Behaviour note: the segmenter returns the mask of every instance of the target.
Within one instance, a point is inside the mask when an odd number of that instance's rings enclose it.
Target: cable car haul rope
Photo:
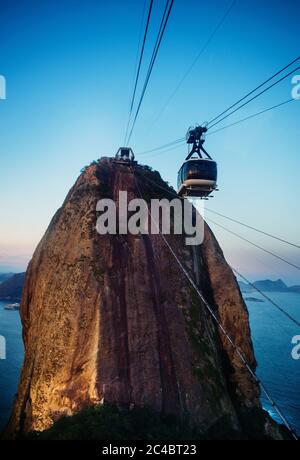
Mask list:
[[[299,62],[300,55],[272,75],[205,124],[199,125],[189,129],[186,136],[142,152],[139,155],[146,155],[155,152],[166,152],[182,146],[186,143],[192,147],[179,170],[177,179],[178,185],[177,192],[152,182],[150,178],[135,167],[134,155],[129,145],[156,60],[159,49],[161,45],[173,5],[174,0],[166,0],[164,11],[161,20],[155,44],[132,122],[131,121],[142,64],[153,4],[153,0],[150,0],[145,30],[134,83],[124,144],[128,146],[119,149],[116,161],[127,164],[132,170],[136,187],[141,198],[143,198],[137,176],[140,175],[153,186],[153,190],[157,188],[163,189],[169,194],[183,199],[189,197],[197,197],[201,199],[208,199],[213,191],[217,191],[217,164],[204,148],[205,134],[210,135],[258,116],[282,106],[294,100],[290,99],[260,111],[228,125],[219,127],[213,131],[209,131],[214,127],[286,79],[300,68],[299,64],[290,72],[290,67]],[[186,277],[221,332],[226,338],[253,379],[260,387],[262,391],[284,425],[289,431],[292,437],[297,440],[297,436],[287,420],[264,385],[256,375],[243,353],[235,343],[222,324],[213,308],[205,298],[191,275],[182,263],[165,236],[158,228],[158,232],[174,258],[184,276]],[[300,245],[295,244],[235,219],[228,217],[221,213],[207,209],[211,212],[266,236],[299,249]],[[233,267],[232,269],[238,276],[252,286],[275,307],[296,325],[300,327],[300,323],[279,305],[262,292],[237,270]],[[268,253],[295,268],[300,269],[298,265],[294,264],[223,226],[212,221],[215,224],[236,236],[243,239],[254,246]],[[213,37],[225,20],[235,3],[234,0],[231,4],[210,38],[204,48],[208,45]],[[157,223],[153,220],[149,209],[149,217],[157,228]],[[183,80],[182,80],[171,97],[172,98]],[[289,70],[285,75],[281,76],[285,70]]]
[[[160,230],[156,222],[152,217],[150,210],[149,211],[149,215],[151,220],[157,228],[158,232],[174,258],[180,269],[191,285],[200,299],[202,303],[211,316],[222,333],[226,338],[249,373],[253,379],[260,387],[267,399],[274,409],[286,428],[290,433],[294,440],[298,440],[299,439],[287,420],[263,383],[256,375],[250,364],[248,363],[247,359],[228,333],[220,321],[210,304],[205,298],[194,280],[183,265],[165,236]],[[143,196],[133,167],[132,167],[136,187],[141,200]]]
[[[242,274],[235,268],[231,267],[234,272],[250,286],[252,287],[264,298],[272,305],[280,311],[284,315],[296,325],[300,327],[300,322],[296,319],[277,303],[258,288],[252,283]],[[154,182],[146,175],[135,170],[135,174],[141,174],[142,178],[151,185],[158,189],[163,190],[171,196],[178,197],[177,193],[173,189],[168,189]],[[292,243],[257,229],[253,227],[249,227],[272,238],[278,239],[282,242],[289,244],[293,244]],[[242,225],[246,225],[241,222],[233,220],[236,222]],[[220,213],[216,213],[226,218],[228,217]],[[211,213],[215,211],[209,210]],[[231,220],[233,219],[227,218]]]
[[[230,105],[227,109],[223,110],[220,114],[212,118],[206,125],[208,131],[212,128],[238,111],[243,108],[251,102],[271,89],[289,77],[293,74],[300,69],[299,65],[289,72],[256,94],[255,93],[264,86],[300,60],[300,56],[298,56],[289,63],[268,78],[234,103]],[[254,117],[261,114],[269,111],[293,101],[295,99],[289,99],[289,100],[282,102],[255,114],[230,125],[219,129],[221,130],[228,127]],[[165,145],[153,148],[141,153],[144,154],[163,149],[166,145],[170,146],[175,145],[180,142],[184,142],[184,138],[172,141]],[[212,132],[207,134],[212,134],[220,130],[218,130]],[[252,96],[249,100],[249,96]],[[239,105],[242,101],[243,103]]]

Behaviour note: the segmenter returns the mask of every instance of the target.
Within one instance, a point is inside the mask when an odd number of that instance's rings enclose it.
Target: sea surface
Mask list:
[[[300,329],[274,307],[267,302],[259,303],[251,301],[246,301],[249,311],[251,328],[256,357],[258,364],[257,373],[289,422],[300,436],[300,360],[294,360],[291,353],[293,348],[292,337],[300,334]],[[21,324],[18,311],[8,311],[3,308],[6,302],[0,301],[0,334],[6,338],[7,360],[0,360],[0,430],[4,426],[9,417],[17,387],[18,380],[23,358],[23,344],[21,334]],[[267,293],[271,298],[300,322],[300,294],[288,293]],[[264,407],[276,420],[280,421],[276,413],[263,395],[262,402]],[[245,297],[254,297],[259,298],[259,294],[245,294]]]
[[[0,335],[4,337],[6,342],[6,359],[0,359],[0,431],[8,420],[17,389],[18,381],[24,353],[20,318],[19,311],[12,311],[4,310],[5,304],[13,302],[4,302],[0,301]]]
[[[292,351],[295,346],[291,343],[293,337],[300,334],[300,328],[285,316],[271,304],[267,300],[263,303],[259,303],[246,300],[249,311],[252,336],[256,357],[258,365],[256,373],[264,384],[281,411],[300,437],[300,359],[296,360],[292,358]],[[300,323],[300,294],[294,293],[287,293],[269,292],[265,294],[274,301]],[[276,421],[281,421],[272,407],[262,394],[262,402],[264,407]],[[244,298],[251,297],[261,298],[258,294],[245,294]]]

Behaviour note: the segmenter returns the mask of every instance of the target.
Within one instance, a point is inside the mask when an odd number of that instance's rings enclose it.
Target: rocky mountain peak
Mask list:
[[[138,197],[137,182],[146,201],[155,196],[168,198],[171,190],[158,173],[137,165],[133,169],[104,158],[84,169],[54,217],[36,250],[27,270],[21,306],[21,313],[26,353],[17,396],[6,435],[11,437],[34,430],[41,431],[47,429],[58,419],[92,405],[108,403],[122,407],[146,407],[160,413],[173,415],[201,428],[203,434],[215,426],[227,427],[247,436],[252,422],[260,414],[260,436],[280,437],[276,427],[262,410],[259,401],[259,389],[182,272],[160,235],[99,235],[96,230],[97,216],[96,205],[100,198],[117,198],[119,190],[126,190],[130,198]],[[248,313],[236,280],[211,230],[205,225],[204,242],[198,246],[186,246],[183,235],[166,235],[167,240],[211,306],[223,326],[246,357],[254,370],[256,365],[249,326]]]

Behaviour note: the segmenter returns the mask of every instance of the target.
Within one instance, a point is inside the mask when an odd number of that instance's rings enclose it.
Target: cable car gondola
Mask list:
[[[195,128],[189,128],[187,135],[187,144],[193,144],[192,150],[186,158],[178,173],[178,194],[181,196],[199,197],[205,199],[217,188],[217,164],[210,156],[203,147],[204,140],[202,135],[207,131],[206,127],[198,126]],[[202,153],[205,153],[206,158],[203,157]],[[195,154],[199,156],[192,156]]]
[[[133,152],[131,148],[127,147],[120,147],[117,152],[115,156],[114,162],[117,163],[129,166],[138,163],[135,161],[135,157]]]

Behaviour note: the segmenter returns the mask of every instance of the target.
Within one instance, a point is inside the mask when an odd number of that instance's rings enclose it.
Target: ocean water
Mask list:
[[[6,304],[12,302],[4,302],[0,301],[0,335],[4,337],[6,342],[6,359],[0,359],[0,431],[8,420],[16,392],[24,353],[20,318],[19,311],[8,311],[3,308]]]
[[[300,335],[300,330],[278,310],[266,301],[261,303],[246,301],[249,311],[251,328],[256,357],[258,364],[257,373],[284,414],[289,422],[300,435],[300,360],[293,360],[291,353],[293,346],[291,342],[293,336]],[[14,397],[16,393],[20,370],[23,358],[23,344],[21,334],[21,324],[18,311],[8,311],[3,309],[5,302],[0,302],[0,334],[6,338],[7,360],[0,360],[0,430],[4,426],[9,417]],[[270,297],[300,322],[300,294],[288,293],[268,293]],[[281,421],[266,399],[262,395],[262,402],[264,407],[276,420]],[[260,298],[258,295],[248,294],[244,296]]]
[[[289,422],[300,436],[300,359],[294,360],[291,353],[294,346],[291,342],[293,337],[300,334],[300,328],[267,301],[261,303],[246,301],[249,311],[251,329],[256,358],[258,363],[257,374],[264,384],[280,409]],[[300,294],[294,293],[283,293],[271,292],[266,294],[300,323]],[[276,413],[262,394],[262,402],[264,407],[274,419],[280,421]],[[245,298],[250,297],[261,298],[259,294],[244,294]]]

